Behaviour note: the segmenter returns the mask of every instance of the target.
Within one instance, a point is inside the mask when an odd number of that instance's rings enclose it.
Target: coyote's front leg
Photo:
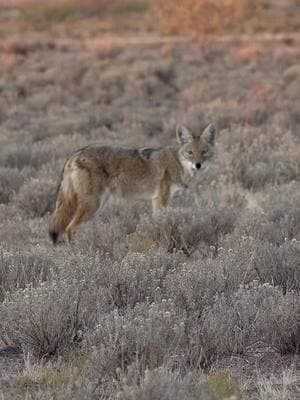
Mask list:
[[[166,179],[164,178],[160,183],[157,191],[153,197],[152,199],[152,203],[153,213],[154,215],[158,213],[161,209],[166,207],[167,206],[170,195],[170,182]]]

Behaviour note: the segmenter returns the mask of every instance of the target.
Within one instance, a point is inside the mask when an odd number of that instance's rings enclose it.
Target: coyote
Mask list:
[[[111,195],[129,199],[134,198],[152,199],[152,206],[154,215],[162,208],[166,207],[171,194],[178,189],[185,188],[194,176],[213,155],[213,149],[216,130],[215,125],[209,124],[202,134],[194,134],[184,126],[177,126],[176,131],[178,146],[153,149],[149,148],[128,148],[105,146],[97,144],[91,145],[79,150],[68,159],[64,166],[56,202],[56,207],[50,222],[49,235],[55,245],[60,235],[64,234],[66,241],[70,242],[76,230],[81,223],[90,219],[99,207],[103,207]]]

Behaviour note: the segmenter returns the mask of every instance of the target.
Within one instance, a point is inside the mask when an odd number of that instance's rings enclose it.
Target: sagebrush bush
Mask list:
[[[29,285],[35,286],[40,282],[46,279],[53,263],[50,257],[48,257],[37,255],[31,252],[21,252],[17,253],[13,251],[2,250],[0,254],[0,301],[5,300],[5,295],[19,289],[24,289]]]
[[[234,210],[230,209],[219,210],[214,208],[210,209],[201,209],[197,210],[178,208],[176,209],[170,209],[154,218],[144,218],[137,227],[137,232],[141,239],[140,240],[150,239],[157,247],[161,247],[165,249],[169,252],[180,251],[189,256],[201,245],[210,246],[217,246],[220,237],[227,234],[233,230],[236,214]]]
[[[272,296],[268,296],[263,299],[263,307],[257,318],[257,330],[266,344],[270,346],[281,354],[299,354],[300,350],[300,305],[299,296],[294,292],[290,292],[285,295],[284,296],[279,288],[271,288],[272,292]]]
[[[236,230],[241,236],[253,238],[264,242],[268,242],[278,246],[288,240],[299,240],[299,207],[293,208],[295,207],[288,208],[284,205],[277,208],[275,205],[271,212],[262,214],[246,213],[241,214],[237,222]]]
[[[294,239],[284,241],[278,245],[263,238],[246,234],[237,230],[232,235],[228,235],[222,243],[218,253],[218,257],[215,262],[221,264],[227,277],[228,281],[233,288],[241,284],[247,284],[253,280],[258,280],[261,284],[268,283],[280,287],[284,293],[294,290],[299,291],[299,241]]]
[[[225,293],[215,297],[215,301],[213,305],[206,308],[199,319],[192,322],[188,336],[189,342],[186,353],[186,362],[196,367],[210,367],[214,361],[225,356],[230,356],[236,354],[247,354],[258,341],[272,346],[283,354],[290,353],[297,353],[299,349],[299,298],[293,294],[285,297],[281,290],[269,284],[260,285],[258,281],[254,281],[231,294]],[[286,312],[290,307],[290,313]]]
[[[300,241],[292,240],[288,240],[278,247],[268,243],[259,243],[256,248],[253,254],[252,262],[253,268],[256,272],[261,283],[268,282],[280,287],[285,294],[290,291],[295,290],[300,291],[300,271],[299,267],[300,253]]]
[[[260,400],[264,400],[270,398],[276,400],[288,400],[293,397],[299,393],[298,375],[297,370],[290,369],[292,370],[284,370],[280,373],[276,373],[269,376],[259,378],[255,386],[256,397]],[[251,389],[248,391],[251,392]]]
[[[30,143],[22,143],[14,144],[14,143],[7,146],[1,151],[0,156],[0,163],[5,167],[13,168],[21,170],[27,166],[31,166],[35,168],[39,168],[43,164],[51,160],[51,154],[45,150],[39,148],[39,145],[34,145]]]
[[[14,194],[17,193],[22,184],[24,180],[23,176],[21,175],[19,171],[14,169],[8,168],[2,168],[4,167],[0,168],[0,203],[2,203],[6,204],[10,202]]]
[[[287,183],[294,180],[299,180],[300,167],[299,162],[299,146],[292,135],[289,133],[282,132],[275,126],[267,126],[263,132],[258,128],[248,126],[244,127],[236,127],[232,130],[227,132],[222,141],[222,146],[229,151],[230,155],[225,162],[225,167],[233,182],[238,181],[244,188],[257,190],[269,184],[280,184]]]
[[[1,329],[1,334],[7,342],[13,345],[21,347],[24,351],[29,353],[38,358],[47,358],[59,355],[68,350],[77,343],[81,336],[81,332],[90,316],[82,307],[82,296],[84,296],[84,285],[76,280],[69,282],[65,280],[54,281],[54,280],[49,282],[41,283],[34,288],[28,286],[23,289],[19,289],[6,296],[4,301],[0,308],[2,324]]]
[[[134,238],[137,225],[139,222],[141,215],[145,213],[145,210],[149,209],[149,203],[147,209],[144,204],[127,204],[124,200],[116,204],[110,200],[109,203],[104,209],[100,209],[95,217],[78,232],[76,241],[76,245],[84,251],[93,251],[98,252],[104,255],[110,255],[112,259],[119,259],[127,254],[129,248],[133,251],[137,251],[137,247],[143,248]]]
[[[116,263],[107,271],[103,281],[104,285],[108,288],[110,298],[114,307],[124,309],[133,307],[137,304],[146,301],[150,302],[161,299],[164,295],[165,281],[169,279],[168,274],[170,270],[180,269],[183,261],[181,255],[172,255],[161,252],[146,255],[130,253],[125,256],[121,262]]]
[[[104,315],[99,319],[97,327],[89,339],[92,345],[97,348],[91,367],[98,376],[104,375],[108,376],[115,377],[118,372],[124,373],[130,365],[137,362],[141,372],[147,368],[151,369],[160,366],[165,362],[171,362],[175,365],[179,362],[181,355],[181,346],[184,339],[184,330],[185,325],[180,316],[176,311],[172,302],[164,299],[157,303],[150,303],[138,304],[131,310],[129,309],[123,316],[115,311],[109,314]]]
[[[58,184],[57,183],[56,179],[52,176],[47,175],[47,171],[42,171],[44,172],[37,177],[34,177],[26,181],[17,194],[14,199],[17,205],[27,216],[32,218],[37,217],[42,217],[54,209]]]
[[[232,288],[232,282],[226,272],[225,267],[230,268],[230,266],[225,266],[216,260],[206,259],[183,264],[171,269],[164,282],[164,286],[167,297],[173,300],[178,308],[183,310],[191,319],[196,318],[200,318],[205,308],[213,304],[217,295],[224,292],[228,294],[234,289],[234,283]]]

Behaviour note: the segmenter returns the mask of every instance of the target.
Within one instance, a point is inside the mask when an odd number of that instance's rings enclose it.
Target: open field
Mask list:
[[[252,38],[196,41],[183,37],[159,36],[145,8],[135,2],[134,8],[106,12],[103,17],[58,18],[56,13],[51,22],[30,10],[0,9],[0,399],[27,399],[218,400],[224,399],[291,400],[300,395],[300,102],[300,39],[295,28],[293,33]],[[66,159],[74,150],[94,142],[116,145],[157,147],[175,143],[175,124],[183,123],[198,131],[212,121],[219,129],[214,163],[205,174],[200,173],[191,189],[174,197],[168,210],[153,219],[148,202],[113,201],[91,221],[81,227],[71,246],[51,246],[47,231],[62,167]]]

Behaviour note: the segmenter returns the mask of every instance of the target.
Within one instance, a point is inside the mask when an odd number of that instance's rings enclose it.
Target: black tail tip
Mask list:
[[[59,236],[57,232],[53,230],[49,230],[49,235],[54,245],[56,245],[58,240],[58,236]]]

